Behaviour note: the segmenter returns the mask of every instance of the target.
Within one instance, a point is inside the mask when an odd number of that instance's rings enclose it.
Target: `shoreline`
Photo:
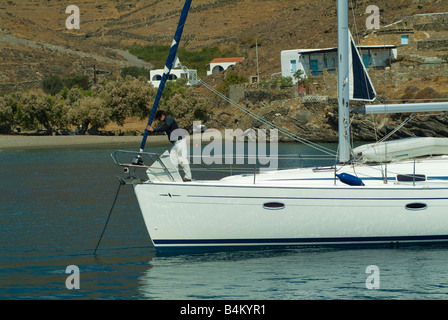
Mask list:
[[[79,136],[75,135],[61,136],[32,136],[10,135],[0,135],[0,151],[29,150],[38,150],[55,149],[85,147],[103,147],[125,145],[135,143],[137,148],[139,147],[143,137],[141,136],[97,136],[93,135]],[[166,136],[161,134],[160,136],[149,136],[147,142],[153,145],[160,146],[165,145],[169,146],[170,144]]]
[[[106,147],[135,144],[135,148],[139,149],[143,136],[111,136],[89,135],[44,136],[32,135],[0,135],[0,152],[5,151],[30,150],[43,150],[58,149],[83,148]],[[147,145],[158,146],[166,146],[170,149],[171,145],[166,135],[149,135],[147,139]],[[201,134],[188,137],[205,141],[210,141],[210,136],[206,133]],[[213,136],[213,132],[209,134]]]
[[[82,148],[115,147],[119,148],[120,145],[127,146],[135,143],[135,149],[139,149],[143,136],[112,136],[90,135],[44,136],[34,135],[0,135],[0,152],[6,151],[29,150],[42,150],[59,149]],[[226,141],[225,133],[218,131],[216,135],[216,131],[206,131],[203,133],[190,135],[188,139],[193,139],[193,142],[198,141],[209,143],[212,141]],[[147,141],[147,146],[165,146],[170,149],[171,145],[166,135],[149,135]],[[291,142],[289,141],[278,141],[279,143],[284,142]]]

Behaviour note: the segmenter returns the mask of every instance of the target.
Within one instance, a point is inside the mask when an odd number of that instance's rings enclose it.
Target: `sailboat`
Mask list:
[[[448,158],[446,149],[428,154],[424,158],[419,152],[417,157],[388,159],[385,163],[380,162],[381,157],[364,159],[369,153],[378,154],[379,150],[387,150],[387,144],[376,145],[353,152],[350,141],[350,99],[374,101],[376,94],[350,35],[348,24],[348,0],[338,0],[338,61],[339,148],[335,165],[328,167],[302,168],[271,171],[253,175],[232,175],[218,180],[183,182],[177,168],[171,163],[167,152],[161,155],[144,152],[146,132],[140,150],[132,163],[118,161],[118,154],[129,156],[131,151],[117,151],[113,156],[115,163],[128,169],[143,168],[147,171],[147,179],[137,179],[130,175],[124,181],[133,186],[152,244],[160,251],[196,249],[195,250],[238,248],[266,248],[290,246],[363,245],[399,243],[423,243],[448,241]],[[448,103],[420,105],[367,105],[358,113],[387,112],[414,112],[438,110],[448,110]],[[168,74],[180,39],[181,30],[175,37],[166,68]],[[191,2],[187,0],[181,15],[178,31],[183,28]],[[154,107],[148,125],[152,122]]]

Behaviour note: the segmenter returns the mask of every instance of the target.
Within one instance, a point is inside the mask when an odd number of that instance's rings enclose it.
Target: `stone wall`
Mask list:
[[[15,83],[6,83],[0,84],[0,93],[10,93],[28,90],[41,87],[41,81],[25,81],[27,82]]]
[[[418,50],[429,51],[441,51],[448,50],[448,39],[443,39],[445,40],[425,40],[419,41],[417,42],[417,46]]]
[[[441,13],[419,14],[409,17],[405,17],[402,19],[405,24],[411,26],[415,29],[419,31],[426,31],[430,30],[439,31],[443,31],[448,30],[448,12],[443,12]]]

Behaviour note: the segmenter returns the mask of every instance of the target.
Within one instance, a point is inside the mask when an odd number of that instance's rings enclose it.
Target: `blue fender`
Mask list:
[[[337,176],[342,183],[352,186],[365,186],[365,185],[361,179],[357,177],[350,174],[344,173],[340,173],[342,174],[337,174]]]

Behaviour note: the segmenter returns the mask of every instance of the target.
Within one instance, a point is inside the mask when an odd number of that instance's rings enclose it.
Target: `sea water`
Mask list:
[[[182,254],[168,256],[158,255],[152,246],[131,186],[122,186],[96,255],[93,254],[105,224],[119,184],[116,176],[122,170],[114,164],[110,155],[116,148],[79,148],[73,149],[22,151],[1,151],[0,157],[0,299],[140,299],[163,300],[258,300],[397,299],[448,299],[448,245],[366,248],[298,248],[258,251],[240,251]],[[303,146],[296,144],[280,144],[279,153],[303,153]],[[70,266],[76,266],[79,272],[71,271]]]

